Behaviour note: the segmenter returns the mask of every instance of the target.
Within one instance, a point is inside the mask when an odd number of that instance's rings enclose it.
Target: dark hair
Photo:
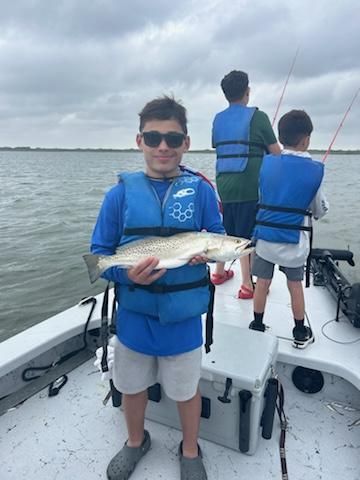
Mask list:
[[[140,120],[140,127],[139,125],[140,132],[142,131],[146,122],[152,120],[170,120],[172,119],[178,121],[184,133],[187,134],[187,126],[186,109],[178,102],[174,98],[167,96],[162,96],[164,97],[159,97],[147,103],[139,114]]]
[[[248,74],[241,71],[234,70],[229,73],[225,75],[221,82],[221,87],[226,98],[230,102],[242,99],[245,94],[249,84]]]
[[[310,136],[313,130],[313,125],[310,117],[305,111],[301,110],[291,110],[291,111],[283,115],[278,122],[278,126],[279,140],[282,145],[295,147],[305,137]]]

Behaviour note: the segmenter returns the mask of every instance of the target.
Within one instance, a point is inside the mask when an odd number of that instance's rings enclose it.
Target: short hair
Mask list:
[[[226,98],[230,102],[242,99],[245,94],[249,84],[248,74],[242,71],[233,70],[229,74],[225,75],[221,82],[221,87]]]
[[[186,111],[185,107],[181,105],[181,103],[177,101],[172,97],[166,96],[162,96],[164,97],[159,97],[147,103],[143,108],[139,114],[140,120],[140,127],[139,125],[140,132],[142,131],[146,122],[152,120],[176,120],[180,125],[184,133],[187,134],[187,122]]]
[[[301,110],[292,110],[287,113],[283,115],[280,119],[278,123],[278,128],[279,140],[281,144],[294,147],[305,137],[310,136],[313,130],[313,125],[310,117],[305,111]]]

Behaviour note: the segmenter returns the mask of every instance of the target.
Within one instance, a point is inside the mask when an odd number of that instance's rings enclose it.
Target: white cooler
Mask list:
[[[202,398],[202,415],[200,429],[200,437],[234,449],[250,455],[255,453],[262,427],[261,426],[268,381],[272,374],[272,367],[275,366],[278,344],[277,338],[269,334],[216,323],[214,330],[214,343],[211,348],[211,352],[207,354],[203,353],[200,387]],[[158,384],[150,389],[150,400],[146,412],[146,418],[177,428],[181,429],[176,403],[168,398]],[[274,405],[268,410],[272,415],[272,419],[267,419],[271,429],[274,410]]]

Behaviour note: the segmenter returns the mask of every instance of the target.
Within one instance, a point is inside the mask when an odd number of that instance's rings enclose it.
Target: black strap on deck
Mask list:
[[[109,281],[105,290],[103,299],[101,315],[101,337],[103,352],[102,354],[101,365],[102,372],[108,372],[109,370],[107,359],[108,349],[109,325],[108,309],[109,299],[110,282]],[[121,394],[116,388],[114,384],[112,379],[110,377],[109,383],[113,406],[115,407],[120,406],[121,400]],[[115,334],[116,324],[116,287],[114,290],[114,296],[111,317],[110,328]]]
[[[285,445],[287,425],[287,421],[284,410],[284,404],[285,400],[284,395],[284,390],[282,384],[278,381],[278,394],[276,406],[280,421],[280,428],[281,428],[279,444],[281,469],[282,480],[288,480],[288,475],[286,457]]]
[[[56,367],[66,362],[71,358],[76,356],[88,348],[87,337],[88,327],[94,311],[97,302],[96,297],[84,297],[79,303],[79,305],[86,305],[91,303],[91,308],[84,327],[83,336],[83,346],[64,355],[58,360],[49,365],[38,367],[29,367],[23,370],[21,377],[24,382],[33,381],[43,376]],[[66,374],[62,374],[60,377],[52,378],[51,382],[47,384],[49,386],[48,393],[49,397],[56,396],[67,382],[68,378]],[[44,372],[40,374],[35,374],[32,372]]]
[[[109,371],[107,359],[108,349],[108,311],[109,295],[110,283],[109,281],[104,292],[102,307],[101,312],[101,330],[100,328],[102,346],[103,350],[102,352],[101,365],[102,372],[107,372]]]
[[[207,314],[206,313],[205,338],[205,352],[208,353],[210,352],[210,348],[213,343],[213,326],[214,322],[213,317],[214,304],[215,294],[215,286],[210,280],[210,270],[209,273],[209,283],[210,297]]]

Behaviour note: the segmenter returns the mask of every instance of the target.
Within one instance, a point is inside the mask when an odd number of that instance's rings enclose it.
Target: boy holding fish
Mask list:
[[[179,447],[181,480],[206,480],[207,476],[202,459],[202,453],[197,443],[201,409],[201,398],[198,388],[200,378],[202,337],[201,314],[207,311],[209,300],[209,289],[206,259],[200,253],[184,265],[173,269],[157,268],[160,260],[155,256],[146,256],[127,269],[111,266],[102,274],[103,278],[115,282],[119,293],[113,381],[116,388],[123,393],[122,402],[128,430],[128,439],[123,447],[109,463],[107,477],[112,480],[125,480],[129,477],[139,461],[150,448],[150,435],[144,428],[144,421],[148,388],[159,380],[166,394],[177,403],[182,427],[183,439]],[[106,194],[93,234],[91,248],[92,253],[108,256],[114,255],[118,247],[150,235],[167,236],[186,231],[224,233],[216,196],[210,185],[197,175],[182,171],[179,167],[183,155],[190,146],[185,108],[171,97],[161,97],[148,102],[140,113],[140,128],[135,141],[145,157],[145,172],[122,173],[119,178],[119,183]]]

